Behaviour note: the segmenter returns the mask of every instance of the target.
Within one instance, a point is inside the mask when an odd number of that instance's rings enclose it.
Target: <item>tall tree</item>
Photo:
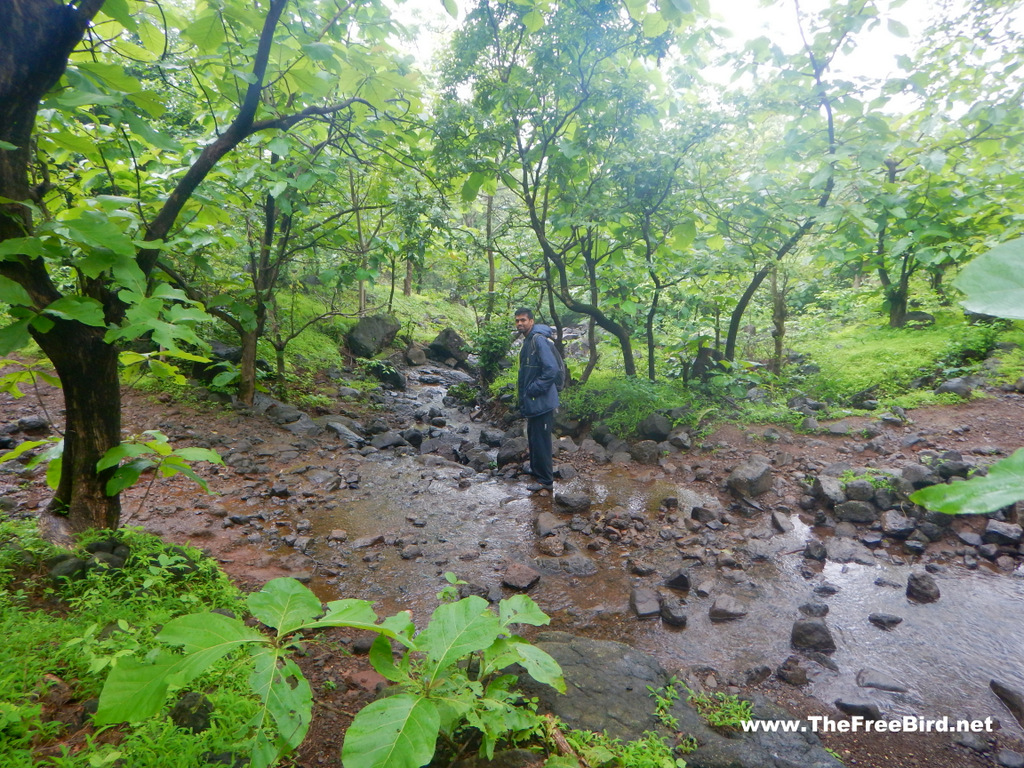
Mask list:
[[[66,408],[63,474],[42,526],[53,539],[90,527],[116,527],[120,517],[119,497],[105,492],[111,470],[96,472],[97,461],[121,440],[117,341],[147,334],[173,351],[184,333],[179,321],[188,319],[188,299],[159,280],[158,262],[182,215],[195,219],[202,206],[192,203],[194,194],[224,158],[256,133],[288,131],[303,121],[351,111],[357,119],[368,119],[394,92],[380,88],[384,73],[360,71],[349,63],[346,45],[359,28],[372,28],[387,18],[380,5],[365,3],[358,8],[309,2],[289,13],[287,0],[266,0],[255,5],[237,0],[200,8],[193,18],[184,18],[170,6],[158,8],[168,23],[152,19],[150,6],[130,0],[104,6],[103,1],[5,0],[0,38],[0,290],[16,321],[0,332],[0,352],[20,348],[31,335],[54,365],[64,389]],[[178,154],[151,124],[162,112],[161,99],[125,70],[121,53],[158,67],[161,59],[195,69],[200,117],[190,129],[207,133]],[[111,170],[103,139],[116,134],[129,136],[123,177]],[[75,163],[56,166],[45,155],[46,144],[72,146]],[[45,98],[55,118],[37,128],[36,117]],[[340,99],[335,85],[339,77],[353,88]],[[125,190],[114,183],[126,177]]]

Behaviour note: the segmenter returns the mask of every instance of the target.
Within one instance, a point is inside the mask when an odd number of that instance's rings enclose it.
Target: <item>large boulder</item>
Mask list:
[[[655,442],[662,442],[667,440],[672,431],[672,424],[668,417],[662,414],[655,413],[642,420],[638,427],[638,432],[641,438],[645,440],[651,440]]]
[[[376,315],[361,318],[349,333],[347,339],[349,348],[356,356],[364,358],[371,358],[380,352],[392,342],[402,326],[396,318],[386,315]]]
[[[458,333],[453,328],[446,328],[440,332],[436,338],[429,345],[427,351],[428,358],[443,363],[449,363],[453,360],[457,363],[465,362],[469,355],[466,343]]]
[[[560,632],[544,632],[537,637],[536,645],[560,662],[568,691],[563,695],[522,675],[519,685],[526,697],[538,697],[540,711],[553,713],[573,728],[607,732],[609,736],[625,740],[638,739],[647,730],[670,736],[654,715],[648,688],[664,688],[669,682],[669,675],[654,658],[622,643],[583,638]],[[808,724],[794,733],[770,732],[721,734],[711,729],[683,696],[673,704],[670,714],[678,720],[678,731],[694,736],[699,746],[697,751],[685,755],[686,765],[692,768],[841,768],[841,763],[826,752]],[[764,699],[756,698],[753,702],[754,720],[794,719],[792,715]]]

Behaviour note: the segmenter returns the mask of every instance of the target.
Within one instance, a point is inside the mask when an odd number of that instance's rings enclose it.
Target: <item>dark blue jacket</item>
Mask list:
[[[536,322],[531,331],[524,340],[520,355],[520,364],[518,376],[518,390],[520,411],[526,418],[538,416],[554,410],[559,404],[558,392],[555,383],[559,374],[559,367],[556,359],[552,340],[554,333],[552,327]]]

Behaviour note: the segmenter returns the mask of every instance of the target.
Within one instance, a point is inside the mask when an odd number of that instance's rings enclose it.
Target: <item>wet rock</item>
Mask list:
[[[982,537],[983,542],[1001,545],[1012,546],[1020,543],[1024,534],[1020,525],[989,519]]]
[[[669,576],[664,582],[664,586],[677,591],[686,592],[690,591],[691,583],[688,569],[681,569]]]
[[[480,434],[480,441],[481,443],[490,447],[499,447],[505,435],[500,430],[489,428],[484,428]]]
[[[640,422],[638,426],[638,433],[643,439],[657,442],[661,442],[668,439],[672,431],[672,424],[668,417],[662,414],[652,414]]]
[[[815,618],[824,618],[829,612],[829,607],[827,604],[814,602],[809,602],[799,606],[798,610],[804,615]]]
[[[934,472],[928,467],[922,464],[911,464],[906,466],[902,470],[902,477],[912,485],[914,489],[918,489],[942,483],[942,478]]]
[[[170,718],[177,727],[195,733],[201,733],[211,728],[211,718],[214,708],[212,702],[203,694],[196,692],[185,692],[177,701],[169,713]]]
[[[828,560],[839,563],[848,563],[853,562],[864,565],[874,565],[875,557],[872,551],[863,544],[852,539],[842,538],[829,542],[828,549]]]
[[[787,533],[794,530],[794,525],[790,519],[789,516],[779,511],[773,511],[771,517],[772,524],[776,530],[782,533]]]
[[[835,594],[839,591],[839,587],[829,582],[824,582],[816,586],[815,585],[813,592],[819,595],[827,596]]]
[[[873,703],[868,701],[850,698],[840,698],[835,700],[834,704],[842,713],[852,716],[860,716],[867,720],[878,720],[882,718],[882,714],[878,706]]]
[[[423,552],[422,548],[416,544],[410,544],[401,548],[400,555],[403,560],[412,560],[422,556]]]
[[[281,403],[275,403],[268,408],[265,412],[268,418],[276,424],[283,425],[298,421],[305,414],[295,407]]]
[[[633,574],[642,577],[650,576],[656,573],[656,568],[651,564],[643,560],[631,558],[627,562],[628,570]]]
[[[547,511],[540,513],[535,523],[535,530],[538,536],[542,538],[555,535],[558,530],[564,528],[567,524],[565,520],[557,517],[553,514]]]
[[[974,547],[980,547],[984,543],[980,535],[972,531],[963,531],[956,533],[959,540],[968,545]]]
[[[955,735],[952,742],[980,754],[989,751],[990,745],[987,739],[980,734],[967,732]]]
[[[504,585],[517,590],[528,590],[535,586],[540,579],[541,575],[537,570],[523,563],[512,563],[507,567],[501,581]]]
[[[660,614],[663,621],[670,626],[681,627],[685,627],[688,619],[685,603],[678,598],[672,595],[667,595],[662,597],[661,601]]]
[[[436,361],[450,364],[453,360],[457,363],[466,361],[469,356],[469,350],[467,344],[453,328],[446,328],[440,332],[428,347],[426,353],[429,358]]]
[[[557,492],[554,496],[554,502],[556,510],[563,513],[584,515],[589,512],[591,505],[591,500],[588,495],[581,493],[567,493]]]
[[[809,684],[809,679],[807,670],[802,664],[800,658],[794,655],[787,658],[776,670],[776,676],[784,682],[796,687],[801,687]]]
[[[555,467],[554,471],[554,475],[556,478],[568,481],[573,479],[578,476],[576,469],[570,464],[560,464]]]
[[[926,573],[921,573],[913,573],[909,576],[906,591],[907,597],[913,601],[921,603],[929,603],[937,601],[940,596],[940,591],[934,577]]]
[[[1014,751],[1005,749],[1001,749],[996,753],[995,758],[996,763],[1004,768],[1024,768],[1024,754]]]
[[[655,591],[651,589],[642,587],[636,587],[631,591],[630,600],[630,606],[638,618],[652,618],[659,615],[661,610],[661,600],[659,594]]]
[[[964,377],[956,377],[946,381],[941,384],[934,390],[935,394],[952,393],[964,398],[969,397],[972,391],[970,383]]]
[[[361,318],[349,333],[347,339],[349,348],[357,357],[372,358],[380,352],[392,342],[401,328],[401,324],[393,317],[386,315],[375,315]]]
[[[401,430],[399,434],[405,442],[418,449],[421,446],[424,439],[424,434],[421,430],[414,428],[410,428],[405,430]]]
[[[915,525],[914,521],[893,509],[889,509],[882,513],[882,531],[885,535],[894,539],[905,539],[912,534]]]
[[[764,682],[771,676],[772,672],[771,668],[765,664],[761,664],[749,669],[744,672],[743,684],[748,687],[752,687],[757,686]]]
[[[836,649],[836,645],[832,635],[825,622],[820,619],[803,619],[795,621],[791,633],[791,646],[797,650],[818,651],[824,653],[833,653]]]
[[[527,438],[523,436],[519,436],[506,440],[499,448],[496,459],[496,464],[499,469],[509,464],[513,464],[521,462],[525,460],[528,454],[529,447]]]
[[[865,668],[858,671],[856,678],[857,686],[867,688],[872,688],[885,691],[898,693],[907,692],[908,688],[903,685],[887,674],[871,668]]]
[[[685,427],[677,427],[672,430],[667,438],[667,442],[672,446],[682,451],[687,451],[691,449],[692,445],[692,439],[689,433]]]
[[[838,520],[843,521],[857,523],[868,523],[875,522],[879,517],[879,511],[872,503],[863,501],[846,501],[836,505],[835,510],[835,514]]]
[[[406,361],[409,365],[416,366],[426,365],[427,359],[425,348],[419,344],[414,344],[406,349],[405,354]]]
[[[862,479],[859,479],[848,482],[845,486],[845,492],[849,500],[864,501],[872,501],[875,495],[875,489],[870,481]]]
[[[639,464],[648,465],[657,465],[662,453],[657,442],[650,440],[643,440],[630,447],[629,452],[630,457]]]
[[[890,614],[882,613],[871,613],[868,617],[868,621],[874,625],[886,630],[892,629],[903,621],[902,617]]]
[[[537,547],[539,553],[545,556],[557,558],[562,556],[566,550],[566,544],[564,540],[556,536],[551,536],[542,539],[538,542]]]
[[[990,688],[1006,706],[1009,711],[1021,726],[1024,727],[1024,692],[992,678],[990,682]]]
[[[647,687],[660,688],[666,684],[668,675],[653,658],[624,644],[578,638],[563,633],[545,632],[538,636],[536,644],[555,658],[562,668],[568,688],[567,695],[560,695],[549,687],[524,679],[520,685],[527,697],[538,697],[541,711],[553,713],[574,728],[607,732],[610,737],[626,740],[636,739],[646,731],[658,731],[659,725],[653,714]],[[840,763],[826,753],[809,727],[803,732],[787,734],[733,734],[728,738],[710,729],[692,707],[683,699],[675,702],[670,713],[678,719],[680,731],[694,736],[701,748],[685,758],[688,764],[708,768],[744,766],[762,768],[840,768]],[[754,716],[758,719],[779,719],[792,717],[763,697],[754,697]]]
[[[746,616],[748,612],[745,605],[737,599],[728,595],[723,595],[716,598],[713,604],[709,610],[709,617],[712,622],[720,622],[736,620]]]
[[[67,579],[71,581],[76,581],[81,580],[85,576],[88,566],[87,561],[83,559],[70,555],[61,555],[58,559],[48,562],[49,572],[49,577],[56,582],[62,579]]]
[[[380,544],[384,542],[384,534],[376,534],[358,538],[352,542],[351,546],[355,549],[359,549],[366,548]]]
[[[828,554],[825,544],[817,540],[811,540],[806,543],[803,553],[803,557],[810,560],[823,561],[827,558]]]
[[[772,489],[773,483],[773,472],[771,466],[763,459],[752,458],[735,468],[727,479],[727,485],[735,493],[746,498],[753,498],[763,494]]]
[[[398,430],[388,430],[388,431],[375,435],[370,442],[373,447],[382,450],[400,446],[408,446],[410,445]]]
[[[842,483],[838,478],[830,476],[823,475],[816,478],[813,487],[813,495],[829,507],[834,507],[847,501],[847,497],[843,489]]]

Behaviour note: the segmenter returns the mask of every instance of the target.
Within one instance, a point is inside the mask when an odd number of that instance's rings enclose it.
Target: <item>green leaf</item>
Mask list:
[[[386,679],[392,682],[403,682],[409,680],[409,675],[405,673],[395,663],[391,643],[385,635],[381,634],[377,636],[370,648],[369,660],[374,669]]]
[[[105,725],[122,722],[137,722],[154,716],[163,705],[171,679],[177,678],[183,658],[161,650],[152,663],[146,663],[130,658],[120,658],[110,673],[100,694],[98,708],[92,719],[96,725]]]
[[[986,514],[1024,499],[1024,447],[1007,458],[993,464],[990,468],[987,476],[973,478],[963,482],[930,486],[913,493],[909,498],[914,502],[932,510],[948,514]]]
[[[37,237],[24,237],[20,238],[11,238],[0,242],[0,260],[4,260],[5,257],[14,256],[42,257],[48,254],[47,248],[42,240]]]
[[[221,655],[243,644],[250,643],[266,643],[266,639],[260,632],[247,626],[239,620],[218,613],[208,612],[179,617],[168,622],[157,636],[160,641],[172,646],[180,646],[184,652],[190,654],[215,650]]]
[[[10,325],[0,329],[0,355],[5,355],[22,348],[29,343],[30,337],[28,329],[31,318],[16,321]]]
[[[68,230],[70,239],[87,248],[107,249],[120,256],[133,257],[135,253],[135,247],[130,239],[103,214],[97,211],[85,211],[78,218],[65,219],[60,224]]]
[[[667,21],[661,14],[651,13],[643,18],[643,32],[646,38],[655,38],[661,36],[667,31],[669,26]]]
[[[106,484],[105,493],[109,496],[113,496],[134,485],[139,479],[142,473],[154,467],[156,462],[140,458],[127,463],[116,470]]]
[[[97,327],[105,327],[103,305],[97,300],[89,297],[79,296],[65,296],[45,306],[44,313],[68,320],[74,320],[86,325]]]
[[[971,261],[954,281],[954,285],[968,297],[961,302],[967,310],[1013,319],[1024,319],[1024,236],[999,245]]]
[[[486,648],[494,642],[502,628],[498,619],[489,608],[487,601],[478,596],[471,596],[455,603],[439,606],[434,612],[427,628],[416,639],[417,648],[425,653],[424,673],[429,682],[433,682],[442,671],[461,657]]]
[[[542,626],[550,623],[550,619],[529,596],[522,594],[516,594],[509,598],[499,601],[499,618],[503,629],[514,623],[527,624],[534,626]]]
[[[323,613],[320,601],[310,590],[294,579],[284,577],[271,580],[258,592],[250,594],[247,599],[247,605],[255,617],[268,626],[276,628],[280,637],[310,622]]]
[[[182,34],[191,41],[195,43],[201,53],[206,54],[215,53],[219,45],[225,41],[225,34],[223,24],[216,12],[207,12],[186,28]]]
[[[31,297],[25,289],[18,283],[4,276],[0,276],[0,302],[12,305],[17,305],[31,307],[32,303]]]
[[[10,151],[18,149],[18,146],[6,141],[0,140],[0,150]]]
[[[561,693],[566,693],[566,686],[561,669],[556,660],[543,650],[524,641],[519,643],[517,647],[523,666],[532,677],[539,682],[549,685]]]
[[[456,4],[454,0],[442,0],[444,8],[449,15],[454,19],[458,19],[458,9]]]
[[[523,18],[522,22],[527,31],[532,34],[538,31],[544,26],[545,20],[543,15],[535,9],[526,14]]]
[[[903,23],[895,19],[887,19],[887,26],[889,33],[896,37],[905,38],[909,36],[909,30]]]
[[[347,730],[342,750],[342,761],[346,768],[419,768],[432,760],[440,727],[440,716],[433,702],[411,694],[401,694],[376,701],[360,710]]]

